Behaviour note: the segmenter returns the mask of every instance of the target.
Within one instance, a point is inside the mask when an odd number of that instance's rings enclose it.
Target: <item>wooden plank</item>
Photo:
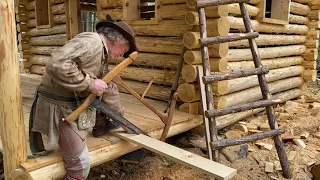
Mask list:
[[[70,39],[74,38],[75,36],[81,32],[81,15],[80,0],[66,0],[65,4],[66,6],[66,12],[67,24],[66,22],[67,28],[67,38]]]
[[[119,137],[139,145],[149,150],[166,157],[171,159],[179,163],[195,169],[199,171],[208,175],[212,176],[217,179],[229,179],[236,175],[237,170],[218,163],[202,157],[189,152],[184,150],[168,144],[147,136],[140,134],[141,135],[136,135],[121,133],[114,133]]]
[[[140,7],[140,1],[138,0],[124,0],[123,3],[123,19],[126,20],[130,19],[132,20],[136,20],[140,19],[140,10],[137,8]]]
[[[290,0],[272,0],[271,15],[271,19],[275,19],[285,21],[288,25],[290,11],[289,10],[290,4]]]

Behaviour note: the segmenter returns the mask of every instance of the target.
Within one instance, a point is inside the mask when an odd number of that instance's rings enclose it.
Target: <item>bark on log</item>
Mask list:
[[[264,48],[260,48],[258,49],[260,54],[261,59],[268,59],[272,58],[288,56],[299,55],[305,52],[306,48],[306,46],[302,45],[292,45],[290,46],[283,46]],[[252,60],[252,56],[251,51],[250,49],[230,49],[229,51],[229,55],[226,57],[229,62],[233,61]]]
[[[277,25],[265,23],[259,23],[259,22],[255,20],[251,20],[252,27],[254,31],[259,32],[272,33],[276,33],[295,34],[306,34],[308,31],[309,30],[307,26],[303,25],[296,25],[292,24],[284,25]],[[232,17],[229,16],[230,28],[237,29],[244,31],[245,31],[244,23],[243,22],[242,18]]]
[[[170,87],[155,85],[157,84],[153,84],[150,88],[145,96],[146,97],[166,101],[169,99],[170,95],[170,91],[171,91]],[[135,91],[139,94],[142,95],[148,85],[148,83],[146,83],[135,81],[123,79],[125,80],[123,81]],[[128,93],[122,86],[118,86],[120,92]]]
[[[289,22],[292,24],[299,24],[308,25],[309,21],[310,22],[308,18],[306,17],[297,15],[289,14]]]
[[[122,7],[123,3],[123,0],[97,0],[97,6],[99,6],[103,8],[108,8],[106,9],[111,8]]]
[[[290,13],[300,15],[306,16],[311,12],[311,8],[307,5],[299,4],[301,3],[291,2],[290,5]]]
[[[254,134],[249,136],[245,136],[240,138],[228,139],[224,139],[217,141],[211,143],[214,149],[221,149],[225,147],[233,146],[246,143],[255,141],[267,138],[272,138],[273,136],[277,136],[282,134],[286,132],[285,131],[284,129],[274,129],[266,132]]]
[[[65,14],[65,3],[61,4],[59,4],[51,6],[51,13],[54,14]]]
[[[319,46],[319,41],[315,39],[316,40],[312,39],[308,39],[305,43],[305,46],[308,48],[318,48]]]
[[[154,84],[161,84],[168,85],[172,85],[174,80],[175,75],[175,71],[171,71],[154,69],[140,68],[129,66],[120,72],[120,76],[124,79],[128,79],[133,80],[144,82],[150,82],[152,78],[153,76],[154,78]],[[111,70],[114,66],[115,65],[109,65],[109,69]],[[179,83],[183,83],[184,82],[180,79]]]
[[[37,55],[33,55],[28,59],[29,63],[31,63],[33,65],[40,65],[45,66],[47,63],[49,59],[50,61],[51,56]]]
[[[294,56],[290,57],[280,58],[261,60],[262,64],[264,67],[268,67],[270,69],[275,69],[292,66],[302,64],[302,63],[304,60],[304,58],[300,56]],[[255,68],[253,61],[244,61],[240,62],[228,62],[228,70],[231,71],[235,71],[249,69]]]
[[[192,26],[188,25],[185,21],[186,20],[164,20],[159,22],[159,25],[139,25],[131,26],[134,31],[136,35],[143,35],[162,36],[183,36],[187,31],[191,31],[192,30]]]
[[[30,72],[34,74],[36,74],[43,75],[45,71],[45,66],[39,65],[32,65],[30,69]]]
[[[136,39],[137,43],[139,47],[139,51],[142,52],[152,52],[156,53],[175,54],[181,54],[181,53],[183,46],[183,42],[182,38],[176,38],[156,37],[149,37],[137,36]]]
[[[104,9],[100,11],[99,16],[101,20],[106,20],[106,15],[109,14],[111,14],[109,15],[113,18],[111,19],[117,20],[121,20],[123,17],[123,9]]]
[[[180,57],[179,55],[158,54],[153,53],[139,53],[139,55],[135,61],[131,64],[142,66],[147,66],[163,68],[167,68],[171,70],[175,70],[177,68]],[[115,64],[117,64],[123,61],[123,58],[116,58],[114,59],[109,59],[108,62]]]
[[[59,46],[31,46],[29,50],[28,50],[30,53],[42,55],[49,55],[54,52],[60,48]]]
[[[302,64],[305,69],[310,70],[316,70],[317,68],[317,61],[304,61]]]
[[[212,36],[224,36],[228,35],[229,29],[230,31],[230,25],[229,21],[227,17],[220,17],[222,18],[208,19],[207,20],[207,32],[209,37]],[[194,31],[200,32],[200,26],[193,26],[195,27],[191,30]]]
[[[319,35],[319,31],[317,30],[310,30],[307,34],[307,36],[306,37],[311,39],[315,38],[319,38],[320,36]]]
[[[18,55],[15,22],[14,1],[8,0],[1,0],[0,5],[0,53],[1,54],[0,61],[0,103],[1,101],[0,110],[0,135],[2,143],[1,152],[2,156],[1,158],[2,164],[1,173],[3,178],[10,180],[15,179],[13,172],[18,169],[20,164],[26,162],[27,156],[27,150],[25,128],[22,109],[22,103],[20,81],[19,74]]]
[[[318,49],[307,49],[302,55],[305,60],[308,61],[316,61],[318,57]]]
[[[34,28],[29,30],[27,33],[29,34],[27,35],[34,36],[39,36],[48,35],[61,34],[66,33],[66,26],[64,23],[63,25],[59,25],[51,27],[52,28],[40,29]]]
[[[317,77],[317,70],[306,70],[303,72],[303,76],[302,76],[304,80],[308,82],[311,81],[315,81]]]
[[[320,19],[320,11],[318,10],[313,10],[306,16],[310,19],[308,20],[312,20],[319,21]]]
[[[260,87],[258,86],[259,87],[255,87],[238,92],[237,92],[223,96],[221,96],[214,98],[215,102],[215,107],[219,109],[239,104],[251,102],[256,101],[263,98],[262,97]],[[298,87],[303,84],[304,80],[300,77],[292,77],[294,78],[289,78],[269,83],[268,82],[269,89],[272,94],[283,91],[291,89]]]
[[[311,29],[315,29],[320,28],[320,21],[310,21],[308,25],[309,28]]]
[[[31,37],[29,41],[29,44],[32,45],[49,46],[60,46],[64,45],[67,41],[67,39],[66,34],[58,34],[56,35],[43,36],[35,37]]]

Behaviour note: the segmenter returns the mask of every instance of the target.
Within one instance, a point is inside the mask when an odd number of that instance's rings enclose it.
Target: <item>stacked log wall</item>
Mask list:
[[[29,71],[34,74],[43,74],[45,68],[44,68],[52,53],[56,50],[62,46],[67,42],[66,31],[66,24],[65,5],[64,0],[51,0],[51,7],[50,9],[53,23],[51,27],[47,28],[36,28],[35,9],[35,1],[30,1],[26,3],[25,10],[26,20],[24,24],[26,28],[24,32],[26,38],[22,38],[23,40],[22,45],[24,58],[26,58],[25,64],[25,70]]]
[[[308,0],[293,0],[290,5],[289,24],[285,25],[280,25],[264,23],[257,21],[255,17],[259,14],[258,1],[251,2],[247,5],[247,9],[251,17],[251,21],[254,31],[259,32],[260,36],[256,39],[263,65],[270,68],[270,72],[266,75],[270,90],[274,97],[280,96],[287,100],[299,97],[309,81],[315,80],[316,74],[316,65],[318,42],[314,39],[319,37],[319,31],[314,31],[319,25],[316,2]],[[198,24],[198,17],[195,11],[187,12],[186,20],[188,24],[194,25],[193,30],[185,34],[183,41],[188,50],[184,55],[185,65],[182,70],[182,78],[186,83],[181,84],[178,89],[179,96],[185,103],[181,105],[180,109],[192,113],[194,108],[201,109],[194,104],[200,100],[200,96],[196,72],[196,66],[202,63],[199,43],[200,33],[195,28]],[[257,78],[256,76],[241,78],[217,82],[212,84],[214,96],[214,102],[215,108],[224,108],[229,106],[251,102],[258,100],[262,98]],[[247,39],[222,45],[209,46],[209,53],[212,73],[219,72],[229,72],[249,69],[254,68],[251,53]],[[239,7],[233,9],[229,4],[229,12],[228,17],[230,28],[228,35],[245,32],[245,28],[240,13]],[[207,15],[207,29],[213,28],[217,18],[210,15]],[[187,4],[191,9],[194,4],[195,0],[186,0]],[[209,36],[225,35],[223,34],[215,34],[208,31]],[[237,5],[231,5],[236,7]]]

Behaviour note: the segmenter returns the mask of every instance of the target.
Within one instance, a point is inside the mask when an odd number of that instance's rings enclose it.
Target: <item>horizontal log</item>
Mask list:
[[[48,35],[61,34],[66,33],[66,26],[64,23],[63,25],[59,25],[51,27],[52,28],[40,29],[34,28],[30,29],[27,33],[29,34],[27,35],[34,36],[39,36]]]
[[[154,78],[154,84],[158,84],[171,85],[173,84],[175,76],[176,71],[163,70],[153,69],[141,68],[130,66],[129,66],[120,72],[120,76],[125,79],[135,80],[137,81],[146,82],[150,82],[152,78],[153,76]],[[109,65],[109,69],[111,69],[115,66],[113,65]],[[180,77],[180,79],[179,83],[183,83],[183,82]]]
[[[320,2],[317,0],[310,0],[308,3],[309,6],[320,6]]]
[[[136,36],[136,40],[139,47],[139,51],[142,52],[152,52],[157,53],[176,54],[181,54],[183,46],[183,42],[182,38],[177,38],[157,37],[152,37]]]
[[[43,75],[45,71],[45,66],[41,65],[32,65],[30,69],[30,71],[32,74],[36,74]]]
[[[311,21],[306,17],[297,15],[289,14],[289,20],[290,24],[298,24],[309,25],[307,24]]]
[[[29,52],[34,54],[45,55],[49,55],[54,52],[60,48],[59,46],[32,46],[29,48]]]
[[[35,1],[32,1],[28,3],[25,7],[28,11],[36,9],[35,8]]]
[[[139,55],[136,59],[132,64],[142,66],[147,66],[163,68],[167,68],[171,70],[173,70],[177,68],[180,58],[181,58],[180,55],[172,55],[164,54],[146,53],[139,53]],[[109,59],[108,62],[112,63],[117,64],[123,61],[123,58],[116,58],[114,59]]]
[[[253,17],[258,16],[258,15],[260,11],[258,7],[253,6],[249,4],[245,4],[245,6],[247,9],[248,14]],[[231,4],[227,5],[229,6],[229,13],[240,15],[241,15],[240,7],[239,4],[235,3],[236,4]]]
[[[66,15],[64,14],[60,14],[58,15],[54,15],[53,18],[53,22],[56,24],[65,24],[66,22]]]
[[[157,84],[153,84],[149,89],[145,97],[166,101],[169,99],[170,95],[171,88],[170,87],[155,85]],[[148,83],[146,83],[135,81],[124,79],[123,79],[125,83],[129,86],[135,91],[139,94],[142,95],[143,93],[146,89],[148,85]],[[127,93],[128,93],[122,86],[118,86],[120,92]]]
[[[311,39],[315,38],[319,38],[320,37],[319,34],[319,30],[311,30],[307,33],[306,37]]]
[[[229,29],[230,29],[230,25],[229,21],[227,17],[220,17],[222,18],[207,19],[207,32],[209,37],[212,36],[224,36],[228,35]],[[198,26],[193,26],[195,27],[191,30],[194,31],[200,32],[200,27]]]
[[[311,9],[308,5],[304,5],[299,3],[293,2],[291,2],[290,5],[290,13],[300,15],[306,16],[310,13]]]
[[[109,8],[122,7],[123,3],[123,0],[97,0],[97,6],[99,6],[103,8]]]
[[[55,35],[43,36],[35,37],[31,37],[29,41],[29,44],[34,46],[35,45],[48,46],[52,46],[57,45],[55,46],[60,46],[64,45],[67,41],[67,39],[66,34],[57,34]]]
[[[211,58],[209,59],[210,61],[210,67],[212,68],[210,68],[212,72],[226,72],[228,68],[228,63],[226,59],[224,58]],[[203,63],[200,61],[199,62],[195,61],[186,61],[186,60],[185,58],[185,62],[190,65],[194,65],[201,64]],[[193,68],[195,67],[191,67],[189,68]],[[183,67],[186,68],[188,67]],[[186,64],[185,66],[187,66]]]
[[[306,16],[310,19],[309,20],[319,21],[320,19],[320,11],[318,10],[313,10]]]
[[[295,34],[306,34],[308,31],[309,30],[307,26],[303,25],[287,24],[289,25],[277,25],[265,23],[259,23],[259,22],[255,20],[251,20],[252,27],[254,31],[259,32],[272,33],[276,33]],[[229,16],[230,28],[237,29],[244,31],[245,31],[244,23],[243,22],[242,18],[232,17]]]
[[[16,14],[16,22],[27,22],[29,18],[28,17],[26,14]]]
[[[270,99],[266,100],[262,100],[248,103],[225,108],[223,109],[214,109],[208,110],[205,112],[205,116],[208,118],[212,118],[218,116],[235,113],[258,108],[273,106],[278,104],[281,103],[280,99]]]
[[[192,0],[187,0],[188,5],[189,4],[194,4],[195,6],[193,7],[198,8],[202,8],[210,6],[215,6],[228,4],[235,3],[246,3],[250,1],[246,0],[232,0],[218,1],[214,1],[200,0],[196,0],[190,1]],[[195,1],[197,2],[194,2]]]
[[[34,19],[35,17],[35,11],[28,11],[27,15],[29,19]]]
[[[302,64],[305,69],[310,70],[316,70],[317,68],[317,61],[304,61]]]
[[[20,43],[20,41],[18,46],[20,51],[27,50],[31,49],[30,48],[30,44],[26,43]]]
[[[308,4],[310,0],[293,0],[291,1],[303,4]]]
[[[31,63],[33,65],[40,65],[45,66],[49,60],[50,60],[51,56],[37,55],[33,55],[29,58],[28,59],[29,63]]]
[[[320,21],[310,21],[308,25],[309,28],[311,29],[315,29],[320,28]]]
[[[61,3],[63,4],[58,4],[51,6],[51,13],[54,14],[64,14],[65,12],[65,3]]]
[[[303,58],[307,61],[316,61],[318,57],[318,49],[307,49],[302,55]]]
[[[219,96],[215,98],[214,97],[214,101],[215,107],[219,109],[224,108],[235,105],[251,102],[256,101],[262,99],[262,96],[261,91],[259,86],[255,87],[241,91],[230,94],[223,96]],[[291,89],[298,87],[302,85],[304,81],[302,78],[298,77],[292,77],[294,78],[289,78],[269,83],[268,82],[269,89],[272,94],[283,91]]]
[[[239,91],[254,87],[259,85],[258,79],[257,76],[247,76],[249,77],[245,77],[226,81],[219,84],[218,83],[213,86],[213,92],[217,95],[223,95],[235,92],[239,92]],[[266,76],[266,81],[268,82],[272,82],[283,79],[303,74],[304,69],[305,70],[303,66],[291,66],[289,67],[283,68],[270,70],[270,71]]]
[[[161,4],[173,4],[186,3],[186,0],[160,0]]]
[[[197,0],[185,0],[183,1],[187,3],[190,8],[196,8]],[[255,5],[259,4],[261,0],[249,0],[249,2],[247,3]],[[177,0],[164,0],[164,1],[168,1],[173,2]],[[183,0],[179,0],[177,1],[181,1]],[[173,4],[175,3],[171,3],[169,4]],[[162,3],[162,0],[160,0],[161,1]]]
[[[263,66],[266,67],[268,67],[270,69],[275,69],[292,66],[302,64],[302,63],[304,60],[304,58],[300,56],[293,56],[289,57],[279,58],[270,59],[266,59],[261,61]],[[228,62],[228,70],[230,71],[234,71],[250,69],[255,68],[254,63],[253,61],[241,61],[239,62]]]
[[[20,32],[26,32],[31,28],[29,27],[25,24],[17,24],[16,28],[17,26],[17,31]]]
[[[203,82],[206,84],[213,83],[211,82],[218,81],[227,80],[239,78],[249,76],[256,75],[267,74],[269,71],[269,69],[265,67],[259,67],[261,68],[257,68],[249,70],[236,71],[224,73],[213,73],[207,76],[203,76]]]
[[[169,37],[176,36],[183,36],[185,32],[191,31],[193,27],[189,25],[184,21],[186,20],[161,20],[158,25],[139,25],[131,26],[134,31],[136,35],[143,35],[162,36],[171,36]]]
[[[190,10],[186,4],[176,4],[174,5],[162,5],[159,9],[159,16],[163,19],[173,19],[175,18],[180,19],[184,19],[185,16],[189,10]]]
[[[275,136],[278,136],[286,132],[285,131],[284,129],[274,129],[269,131],[255,134],[248,136],[240,137],[242,138],[224,139],[212,142],[211,144],[213,149],[221,149],[226,147],[233,146],[250,142],[255,142],[253,141],[261,140],[267,138],[271,138]]]
[[[31,28],[36,27],[36,19],[29,19],[26,23],[27,26]]]
[[[258,48],[261,59],[267,59],[279,57],[291,56],[295,55],[299,55],[305,52],[306,50],[306,46],[302,45],[291,45],[289,46],[280,46],[276,47],[260,48],[259,49]],[[229,62],[234,61],[252,60],[252,56],[251,51],[250,49],[230,49],[229,51],[229,55],[226,57]]]
[[[216,44],[222,43],[226,43],[234,41],[253,39],[258,37],[259,35],[260,34],[256,32],[253,32],[249,33],[243,33],[235,34],[227,36],[220,36],[212,37],[201,39],[200,38],[201,46],[206,46]]]
[[[121,20],[123,17],[123,9],[102,9],[99,14],[99,18],[102,20],[106,20],[106,15],[108,14],[113,18],[111,19],[117,20]]]
[[[293,35],[276,35],[260,34],[258,38],[255,39],[258,46],[264,46],[283,45],[302,44],[306,42],[306,40],[307,40],[305,36]],[[248,40],[240,40],[242,41],[238,41],[230,42],[228,43],[230,47],[249,47],[249,43]]]
[[[51,3],[52,5],[64,3],[66,1],[64,0],[51,0]]]
[[[305,46],[308,48],[318,48],[319,46],[319,41],[316,39],[309,39],[305,42]]]
[[[302,76],[304,80],[308,82],[311,81],[315,81],[317,78],[317,70],[306,70],[303,72],[303,76]]]
[[[196,66],[192,65],[184,65],[182,69],[181,74],[182,79],[183,79],[187,82],[192,82],[196,81],[197,77],[196,68]],[[226,60],[222,58],[223,59],[214,58],[210,58],[210,63],[211,71],[214,72],[226,72],[228,64]]]

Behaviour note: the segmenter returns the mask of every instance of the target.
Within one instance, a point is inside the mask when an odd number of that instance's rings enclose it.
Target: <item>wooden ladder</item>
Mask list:
[[[250,2],[247,0],[197,0],[197,4],[200,26],[200,39],[203,69],[198,67],[198,80],[201,93],[201,98],[206,136],[209,160],[219,161],[219,149],[229,146],[237,145],[262,139],[270,137],[273,137],[275,145],[280,161],[283,172],[283,176],[290,179],[292,175],[287,157],[284,147],[279,135],[285,132],[283,129],[278,129],[275,115],[273,105],[279,104],[280,100],[271,99],[271,95],[267,83],[265,75],[269,72],[268,68],[262,66],[258,49],[255,39],[259,36],[259,32],[254,32],[252,28],[251,21],[244,3]],[[217,81],[225,80],[242,77],[257,75],[264,100],[233,106],[222,109],[214,109],[213,105],[214,105],[211,85],[210,83]],[[208,50],[208,45],[241,40],[248,38],[254,62],[255,69],[236,72],[210,74],[210,64]],[[266,107],[266,109],[269,125],[272,130],[240,138],[218,140],[216,122],[215,117],[243,111],[261,107]],[[207,37],[206,22],[205,7],[223,5],[233,3],[239,3],[242,17],[247,32],[229,36]]]

